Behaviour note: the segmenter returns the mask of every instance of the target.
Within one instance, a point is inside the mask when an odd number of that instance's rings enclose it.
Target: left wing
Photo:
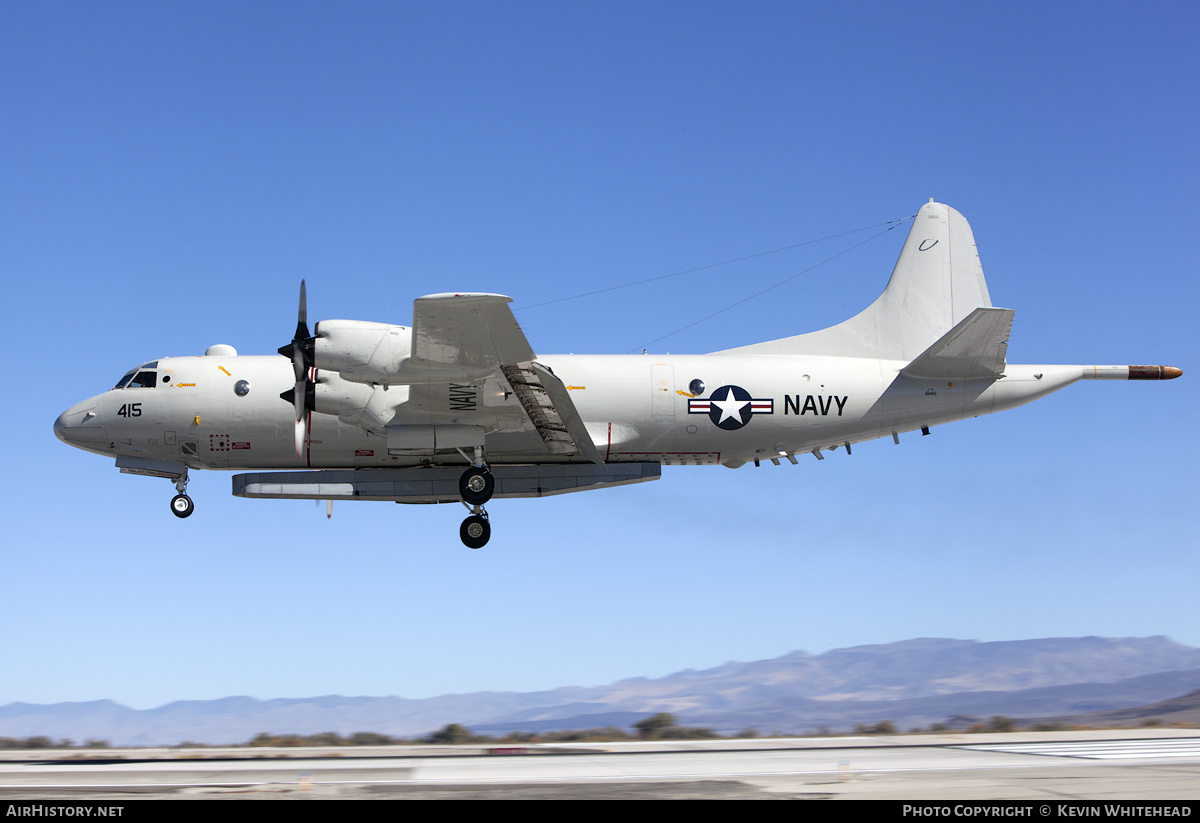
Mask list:
[[[534,360],[535,355],[508,306],[512,298],[495,294],[459,293],[430,295],[414,300],[411,355],[404,367],[404,371],[413,370],[430,379],[460,381],[488,376],[506,365]]]
[[[536,356],[508,306],[512,298],[497,294],[458,293],[429,295],[414,301],[411,355],[402,370],[426,382],[468,383],[499,374],[508,382],[533,426],[550,452],[556,454],[580,454],[598,465],[603,461],[564,385],[549,369],[535,361]]]

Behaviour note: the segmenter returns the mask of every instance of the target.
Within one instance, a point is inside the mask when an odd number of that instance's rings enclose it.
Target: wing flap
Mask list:
[[[581,454],[596,465],[603,465],[604,461],[590,436],[563,383],[547,368],[536,361],[503,366],[502,371],[532,423],[549,451],[555,454]]]

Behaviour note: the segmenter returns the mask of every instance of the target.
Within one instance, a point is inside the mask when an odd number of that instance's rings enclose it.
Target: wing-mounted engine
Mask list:
[[[344,380],[362,384],[371,383],[386,385],[403,381],[397,379],[403,363],[411,354],[412,335],[410,327],[365,321],[343,320],[323,320],[316,325],[312,349],[313,364],[319,369],[338,372]]]
[[[308,411],[323,414],[336,415],[341,422],[352,425],[357,425],[374,434],[385,436],[388,423],[395,417],[396,408],[409,400],[409,388],[405,386],[386,388],[345,380],[335,372],[323,372],[318,368],[311,379],[306,382],[303,407]],[[283,393],[280,397],[294,404],[294,389]]]
[[[338,415],[339,420],[388,437],[390,450],[428,450],[476,448],[477,467],[481,466],[487,432],[536,430],[550,454],[580,455],[599,465],[604,463],[562,382],[539,362],[507,305],[512,299],[503,295],[465,292],[428,295],[415,301],[412,327],[353,320],[325,320],[317,324],[312,335],[308,334],[305,284],[302,280],[297,325],[292,342],[278,351],[292,361],[296,385],[279,396],[295,408],[297,457],[302,454],[310,412]]]
[[[395,375],[411,351],[411,331],[407,327],[361,321],[332,320],[318,323],[312,336],[308,333],[305,283],[302,279],[296,330],[291,343],[279,349],[279,353],[292,361],[295,386],[279,395],[295,409],[295,444],[297,457],[301,457],[307,434],[308,412],[336,414],[342,422],[358,425],[373,433],[384,435],[397,406],[408,400],[407,387],[386,394],[377,384],[388,387],[389,375]]]

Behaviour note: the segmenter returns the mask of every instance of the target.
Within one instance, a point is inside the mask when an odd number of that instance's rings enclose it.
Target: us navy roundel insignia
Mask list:
[[[738,386],[726,385],[715,389],[708,399],[689,399],[688,414],[707,414],[714,425],[725,430],[736,430],[747,424],[753,415],[762,413],[773,414],[773,399],[755,399],[744,389]]]

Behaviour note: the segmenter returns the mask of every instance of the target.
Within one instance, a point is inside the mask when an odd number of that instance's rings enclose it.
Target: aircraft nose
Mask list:
[[[63,412],[54,422],[54,432],[57,438],[70,445],[86,448],[90,445],[107,444],[108,438],[94,402],[84,401]]]

